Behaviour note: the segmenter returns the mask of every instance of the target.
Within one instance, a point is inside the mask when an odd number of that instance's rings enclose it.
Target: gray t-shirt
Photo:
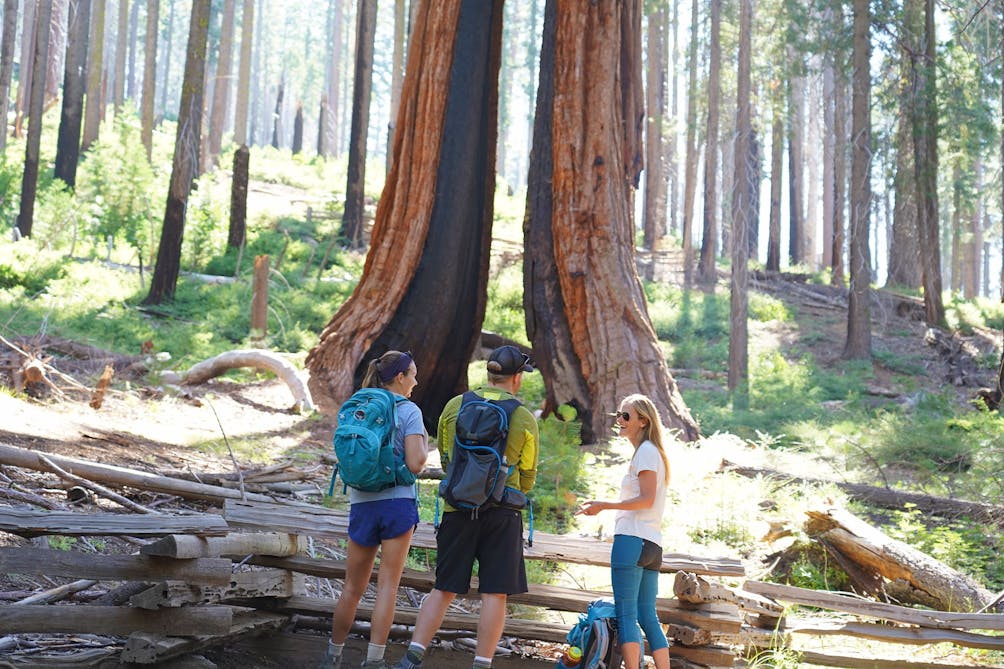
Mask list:
[[[403,457],[405,436],[420,435],[427,441],[428,437],[424,424],[420,408],[414,403],[409,400],[400,401],[404,396],[394,393],[396,401],[396,428],[393,438],[394,452]],[[417,498],[416,484],[402,486],[397,486],[376,492],[370,492],[349,488],[349,498],[350,504],[397,498]]]

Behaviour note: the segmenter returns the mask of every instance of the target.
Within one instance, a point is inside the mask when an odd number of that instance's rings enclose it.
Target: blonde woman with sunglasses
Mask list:
[[[644,394],[632,394],[622,400],[615,419],[620,436],[628,439],[635,449],[627,472],[622,480],[619,501],[588,500],[580,506],[577,513],[591,516],[608,509],[616,510],[615,533],[611,556],[611,571],[621,653],[625,669],[640,669],[643,649],[641,634],[645,635],[657,669],[669,669],[670,665],[667,639],[657,616],[656,601],[662,557],[662,540],[661,527],[670,469],[664,446],[666,432],[653,402]]]

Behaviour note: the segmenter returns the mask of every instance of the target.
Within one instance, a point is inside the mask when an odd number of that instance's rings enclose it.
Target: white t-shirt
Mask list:
[[[661,527],[666,497],[666,476],[665,465],[658,449],[652,442],[646,440],[636,450],[631,460],[628,473],[624,476],[621,483],[620,501],[632,499],[641,494],[639,473],[643,471],[655,471],[657,479],[657,486],[655,498],[652,506],[646,509],[626,510],[617,510],[614,533],[640,537],[661,545],[662,541]]]

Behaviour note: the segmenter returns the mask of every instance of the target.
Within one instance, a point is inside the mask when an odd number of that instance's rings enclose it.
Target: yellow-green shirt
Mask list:
[[[507,481],[507,485],[526,493],[533,488],[537,474],[539,434],[538,425],[532,413],[525,406],[519,406],[512,413],[509,432],[504,456],[508,463],[515,466]],[[456,419],[464,396],[458,395],[449,401],[443,410],[438,422],[437,443],[445,472],[454,448]],[[487,386],[473,390],[477,395],[489,400],[500,400],[515,399],[514,395],[500,388]]]

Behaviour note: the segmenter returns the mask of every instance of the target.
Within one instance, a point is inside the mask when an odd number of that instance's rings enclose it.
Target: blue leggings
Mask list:
[[[618,534],[614,538],[611,556],[612,582],[618,627],[619,640],[621,644],[633,642],[641,644],[643,630],[651,652],[668,647],[668,642],[656,612],[656,603],[659,571],[639,566],[644,541],[640,537]]]

